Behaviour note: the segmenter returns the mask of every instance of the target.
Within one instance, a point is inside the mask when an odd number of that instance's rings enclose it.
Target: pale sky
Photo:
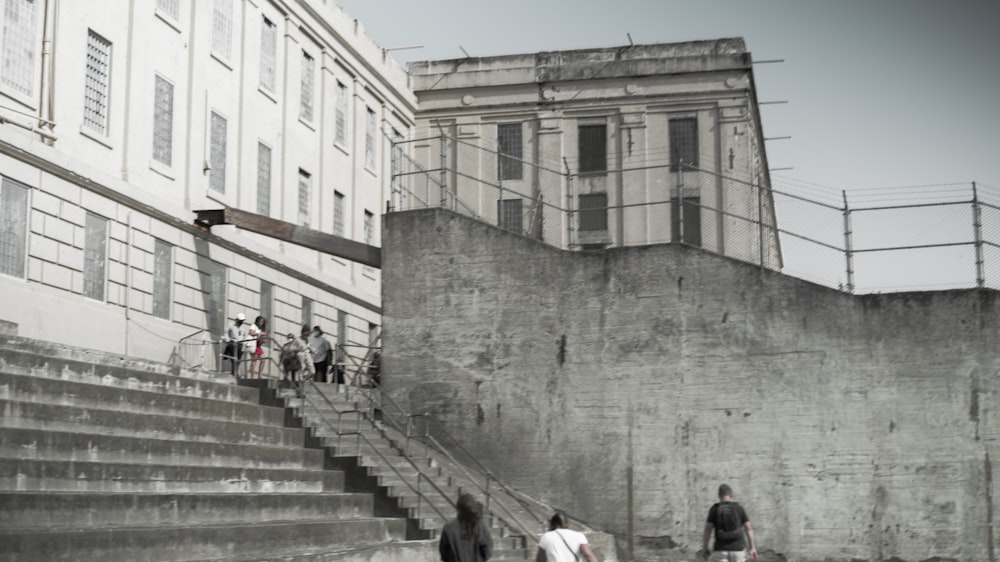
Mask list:
[[[635,43],[657,43],[741,36],[756,60],[784,59],[784,63],[755,65],[755,75],[760,101],[788,100],[787,104],[762,106],[763,124],[766,137],[792,136],[789,140],[768,141],[767,148],[771,168],[794,167],[773,173],[775,187],[818,184],[840,189],[979,182],[1000,192],[1000,10],[997,0],[686,0],[507,0],[503,2],[470,0],[338,0],[347,12],[361,21],[371,37],[385,49],[421,45],[421,49],[393,51],[397,61],[463,58],[462,47],[473,57],[629,44],[628,33]]]

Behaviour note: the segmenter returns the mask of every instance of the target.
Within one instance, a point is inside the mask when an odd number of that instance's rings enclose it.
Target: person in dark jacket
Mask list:
[[[439,544],[440,557],[442,562],[485,562],[489,560],[492,554],[492,539],[489,530],[482,519],[482,509],[479,503],[471,494],[466,493],[460,495],[456,504],[457,517],[446,524],[443,528]]]

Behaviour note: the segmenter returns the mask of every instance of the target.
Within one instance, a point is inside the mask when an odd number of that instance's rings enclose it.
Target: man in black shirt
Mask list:
[[[704,527],[703,540],[703,556],[712,562],[745,562],[746,557],[747,539],[749,542],[751,560],[757,560],[757,554],[753,529],[742,506],[732,500],[732,489],[726,484],[721,484],[718,490],[719,502],[711,507]],[[709,551],[709,540],[714,530],[715,542],[713,548]]]

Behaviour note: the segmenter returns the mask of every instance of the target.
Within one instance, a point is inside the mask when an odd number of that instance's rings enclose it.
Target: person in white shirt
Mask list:
[[[589,562],[597,562],[597,559],[589,547],[587,539],[583,533],[567,529],[567,519],[564,513],[556,512],[550,520],[550,531],[542,535],[539,541],[539,545],[536,556],[536,562],[579,562],[583,557]]]

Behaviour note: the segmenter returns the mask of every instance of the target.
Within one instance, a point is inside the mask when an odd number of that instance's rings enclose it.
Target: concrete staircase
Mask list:
[[[347,489],[341,458],[329,456],[316,442],[283,408],[260,405],[261,389],[237,384],[227,376],[182,371],[165,365],[6,336],[0,344],[0,562],[43,561],[233,561],[278,560],[373,562],[394,560],[437,561],[436,545],[428,537],[420,526],[399,515],[406,514],[387,497]]]
[[[260,383],[268,388],[275,403],[288,407],[308,430],[310,438],[329,451],[331,465],[345,472],[351,489],[375,494],[377,503],[381,497],[403,510],[411,525],[410,534],[435,538],[444,522],[454,517],[454,502],[460,493],[468,491],[483,501],[485,476],[465,466],[463,470],[441,453],[413,439],[408,442],[405,433],[382,421],[380,412],[373,410],[366,394],[373,391],[328,384],[305,383],[301,397],[296,390],[280,387],[276,381]],[[488,518],[494,537],[494,561],[533,560],[537,544],[512,522],[513,517],[525,525],[541,525],[537,513],[547,513],[551,509],[528,511],[516,499],[504,497],[510,513],[494,509]],[[494,497],[503,495],[494,485]]]

